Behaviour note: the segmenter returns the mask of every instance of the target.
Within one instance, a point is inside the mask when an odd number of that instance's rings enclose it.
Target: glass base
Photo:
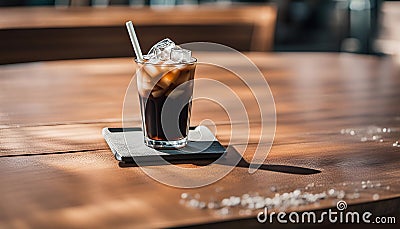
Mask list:
[[[156,149],[172,149],[181,148],[187,145],[187,137],[184,138],[179,140],[174,141],[162,140],[153,140],[147,137],[145,137],[144,143],[149,147]]]

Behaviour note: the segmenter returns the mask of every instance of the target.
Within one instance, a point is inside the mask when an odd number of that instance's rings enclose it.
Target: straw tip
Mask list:
[[[124,24],[129,25],[133,24],[132,23],[132,21],[128,21]]]

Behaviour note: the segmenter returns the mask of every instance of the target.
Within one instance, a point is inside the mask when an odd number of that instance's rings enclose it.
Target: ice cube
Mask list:
[[[151,79],[149,75],[146,76],[148,77],[143,77],[142,80],[142,88],[145,90],[152,90],[155,84]]]
[[[181,51],[182,49],[178,46],[177,46],[172,49],[171,50],[170,59],[175,62],[178,63],[180,63],[182,59],[182,55],[183,56]]]
[[[143,95],[144,95],[152,90],[154,86],[154,82],[153,84],[150,77],[145,71],[141,70],[138,70],[137,73],[137,84],[139,92]]]
[[[176,68],[172,70],[165,73],[162,77],[158,82],[157,85],[162,88],[165,89],[169,87],[172,83],[176,81],[180,74],[180,70]]]
[[[166,49],[156,48],[155,51],[155,56],[156,54],[155,58],[156,58],[163,61],[169,60],[170,56],[170,50]]]
[[[175,43],[171,40],[168,38],[167,38],[160,41],[153,46],[148,53],[148,56],[155,57],[160,57],[165,58],[166,56],[168,60],[169,58],[171,49],[175,47]],[[167,60],[165,59],[160,59],[163,60]]]
[[[182,49],[182,55],[183,53],[182,60],[184,62],[191,62],[192,58],[192,56],[191,51],[186,49]]]
[[[153,57],[149,59],[146,63],[151,64],[160,64],[162,61],[159,59],[155,57]]]
[[[170,57],[172,61],[179,63],[190,62],[192,58],[191,56],[191,52],[190,50],[174,47],[171,51]]]
[[[161,63],[165,65],[170,65],[175,64],[175,62],[169,59],[170,60],[167,60],[163,62]]]
[[[144,65],[143,68],[149,76],[153,78],[157,76],[160,72],[161,74],[161,69],[160,69],[156,66],[152,65],[148,64],[150,65]]]
[[[170,60],[163,61],[161,60],[152,58],[145,63],[147,64],[144,64],[143,69],[149,74],[151,78],[155,79],[159,79],[161,76],[163,74],[171,69],[171,68],[172,67],[167,65],[174,64],[176,63]]]

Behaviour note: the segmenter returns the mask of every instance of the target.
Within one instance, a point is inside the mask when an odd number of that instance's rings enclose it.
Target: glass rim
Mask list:
[[[140,61],[136,58],[134,58],[134,61],[139,64],[148,65],[165,66],[169,66],[186,65],[192,65],[196,63],[197,63],[197,58],[193,57],[192,56],[192,61],[188,62],[178,63],[167,63],[169,64],[161,63],[148,63],[144,61]],[[147,60],[149,59],[145,59],[143,60]]]

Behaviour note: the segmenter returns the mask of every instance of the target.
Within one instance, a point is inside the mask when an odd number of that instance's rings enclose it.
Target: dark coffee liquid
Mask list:
[[[161,81],[168,79],[168,73],[165,79],[161,78],[150,92],[146,93],[139,93],[139,95],[141,106],[142,117],[144,117],[143,123],[146,136],[152,140],[169,141],[176,141],[187,137],[190,118],[191,104],[193,89],[193,81],[190,81],[194,78],[195,66],[192,65],[179,70],[171,70],[173,80],[169,79],[169,86]]]
[[[180,112],[176,110],[170,112],[166,111],[162,114],[162,110],[167,98],[165,95],[155,98],[151,94],[148,98],[140,96],[140,101],[145,117],[144,127],[147,134],[147,137],[153,140],[166,140],[171,141],[178,140],[182,139],[187,136],[187,132],[189,123],[191,106],[191,100],[190,96],[186,95],[182,95],[182,97],[168,99],[168,104],[172,103],[181,105],[182,108]],[[184,93],[192,93],[191,89],[190,91]]]

